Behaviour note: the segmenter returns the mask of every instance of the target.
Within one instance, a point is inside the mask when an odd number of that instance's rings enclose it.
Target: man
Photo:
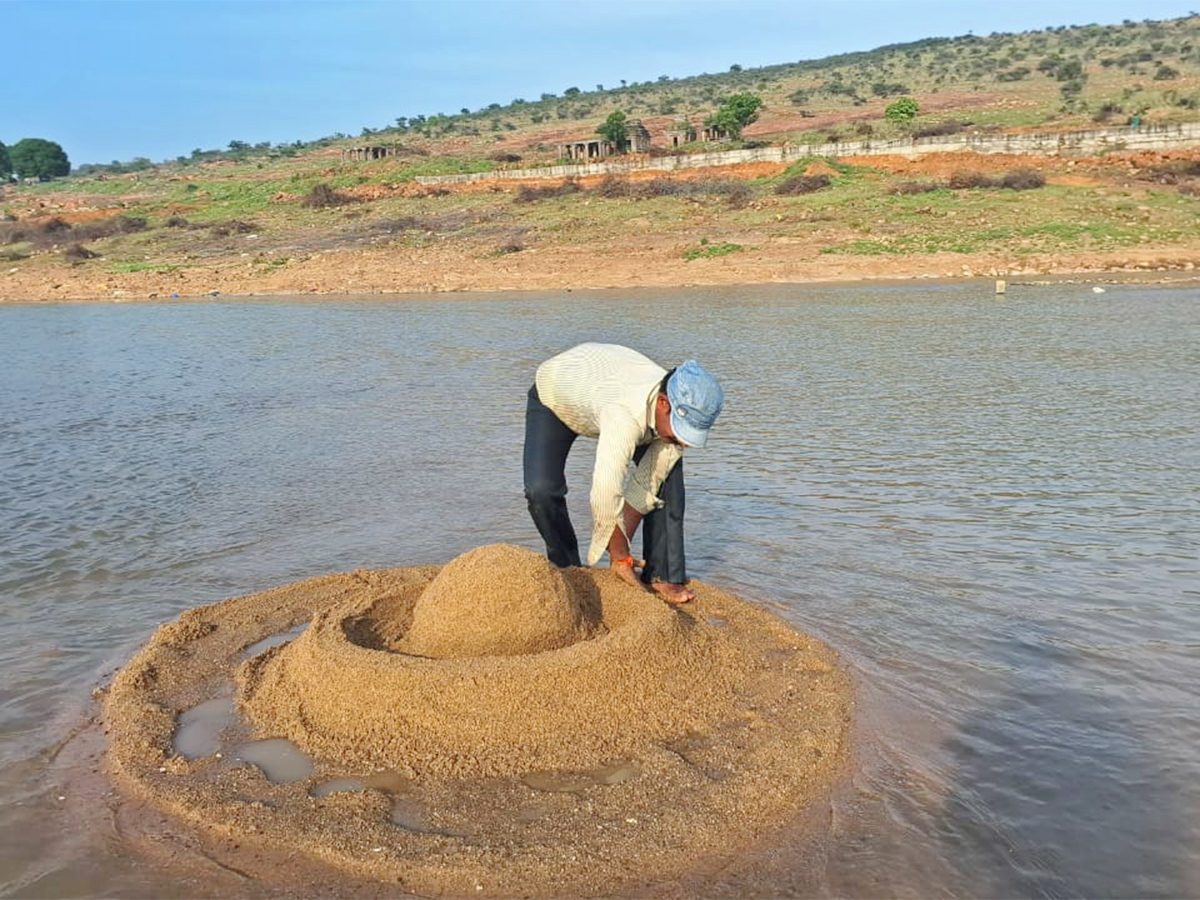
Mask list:
[[[611,568],[630,585],[651,590],[672,605],[694,600],[694,592],[687,587],[683,537],[684,495],[682,449],[706,446],[709,430],[723,407],[723,392],[718,382],[693,359],[668,372],[635,350],[613,344],[585,343],[559,354],[540,365],[528,397],[524,454],[524,486],[531,516],[545,542],[549,561],[560,567],[581,565],[578,543],[566,506],[565,460],[577,435],[599,439],[590,498],[594,526],[586,562],[593,566],[607,550]],[[643,561],[633,559],[629,544],[640,523],[643,527]],[[631,459],[636,469],[626,475]]]

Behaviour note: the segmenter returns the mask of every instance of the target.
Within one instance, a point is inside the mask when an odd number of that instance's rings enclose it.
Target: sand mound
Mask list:
[[[488,545],[465,553],[445,566],[423,592],[416,605],[406,635],[391,645],[411,654],[439,658],[524,655],[562,648],[586,637],[590,633],[583,605],[570,588],[562,574],[543,557],[528,550],[508,545]],[[403,631],[403,618],[389,623],[395,634]]]
[[[250,661],[238,673],[242,708],[262,730],[289,738],[307,752],[353,766],[404,770],[414,774],[517,775],[536,767],[584,768],[634,753],[640,745],[688,732],[693,724],[720,716],[729,704],[735,680],[748,663],[664,605],[632,590],[609,592],[594,640],[577,640],[589,631],[587,611],[600,620],[600,601],[596,583],[578,571],[566,576],[529,551],[500,545],[470,551],[449,564],[427,585],[411,584],[382,596],[339,605],[317,616],[309,629],[277,653]]]
[[[329,576],[191,611],[163,628],[115,678],[106,707],[112,766],[122,784],[157,807],[229,840],[220,851],[229,864],[271,877],[272,858],[289,868],[297,854],[424,893],[512,893],[607,893],[652,871],[661,877],[725,857],[825,792],[842,762],[849,707],[849,684],[831,651],[761,609],[697,582],[697,601],[681,610],[625,585],[607,571],[550,568],[540,557],[515,547],[482,547],[441,568],[396,569]],[[312,758],[314,769],[277,784],[229,752],[184,759],[172,739],[205,703],[217,703],[233,689],[243,720],[225,731],[225,739],[287,738]],[[254,643],[307,619],[310,624],[281,647]]]

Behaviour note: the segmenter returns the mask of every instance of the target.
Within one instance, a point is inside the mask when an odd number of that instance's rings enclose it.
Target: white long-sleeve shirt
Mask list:
[[[622,512],[625,501],[644,515],[662,504],[657,495],[663,482],[682,454],[681,448],[660,438],[655,431],[655,405],[659,387],[667,371],[637,351],[615,344],[583,343],[544,362],[537,370],[535,381],[540,401],[577,435],[599,438],[590,497],[593,527],[587,562],[593,566],[604,553],[615,527],[624,529]],[[631,475],[626,473],[637,446],[650,445]]]

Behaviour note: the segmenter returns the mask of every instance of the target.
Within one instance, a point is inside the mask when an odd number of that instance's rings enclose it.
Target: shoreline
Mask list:
[[[592,292],[651,289],[689,290],[733,287],[949,284],[1004,280],[1009,288],[1064,284],[1094,285],[1129,284],[1180,286],[1200,283],[1200,270],[1179,259],[1200,258],[1199,247],[1143,248],[1118,260],[1096,259],[1006,267],[997,260],[976,257],[930,260],[926,258],[851,258],[824,265],[804,265],[810,260],[680,261],[652,272],[638,259],[604,257],[607,277],[579,265],[580,260],[544,260],[552,265],[511,265],[501,272],[461,264],[441,267],[440,279],[418,282],[396,270],[432,264],[430,260],[374,258],[368,261],[320,260],[321,272],[288,273],[293,277],[247,278],[233,272],[212,271],[201,289],[170,282],[154,273],[62,278],[63,272],[0,272],[0,306],[60,305],[108,303],[193,303],[217,300],[265,301],[282,299],[363,298],[401,300],[445,296]],[[364,277],[368,268],[380,277]]]

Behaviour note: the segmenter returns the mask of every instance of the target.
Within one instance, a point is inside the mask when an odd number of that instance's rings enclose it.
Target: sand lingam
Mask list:
[[[660,879],[730,856],[825,792],[843,762],[850,703],[848,680],[831,650],[762,609],[699,582],[696,602],[677,609],[628,586],[603,569],[556,569],[527,549],[495,544],[477,548],[443,566],[366,571],[326,576],[190,611],[157,632],[113,681],[106,705],[110,765],[119,784],[197,833],[221,836],[226,854],[252,854],[261,878],[271,878],[269,859],[302,855],[350,874],[424,893],[514,894],[606,893],[652,875]],[[204,710],[232,692],[236,715],[217,719],[223,742],[188,735],[188,754],[176,742]],[[274,740],[304,754],[311,764],[275,781],[254,753]],[[275,643],[270,637],[308,622],[290,641]]]

